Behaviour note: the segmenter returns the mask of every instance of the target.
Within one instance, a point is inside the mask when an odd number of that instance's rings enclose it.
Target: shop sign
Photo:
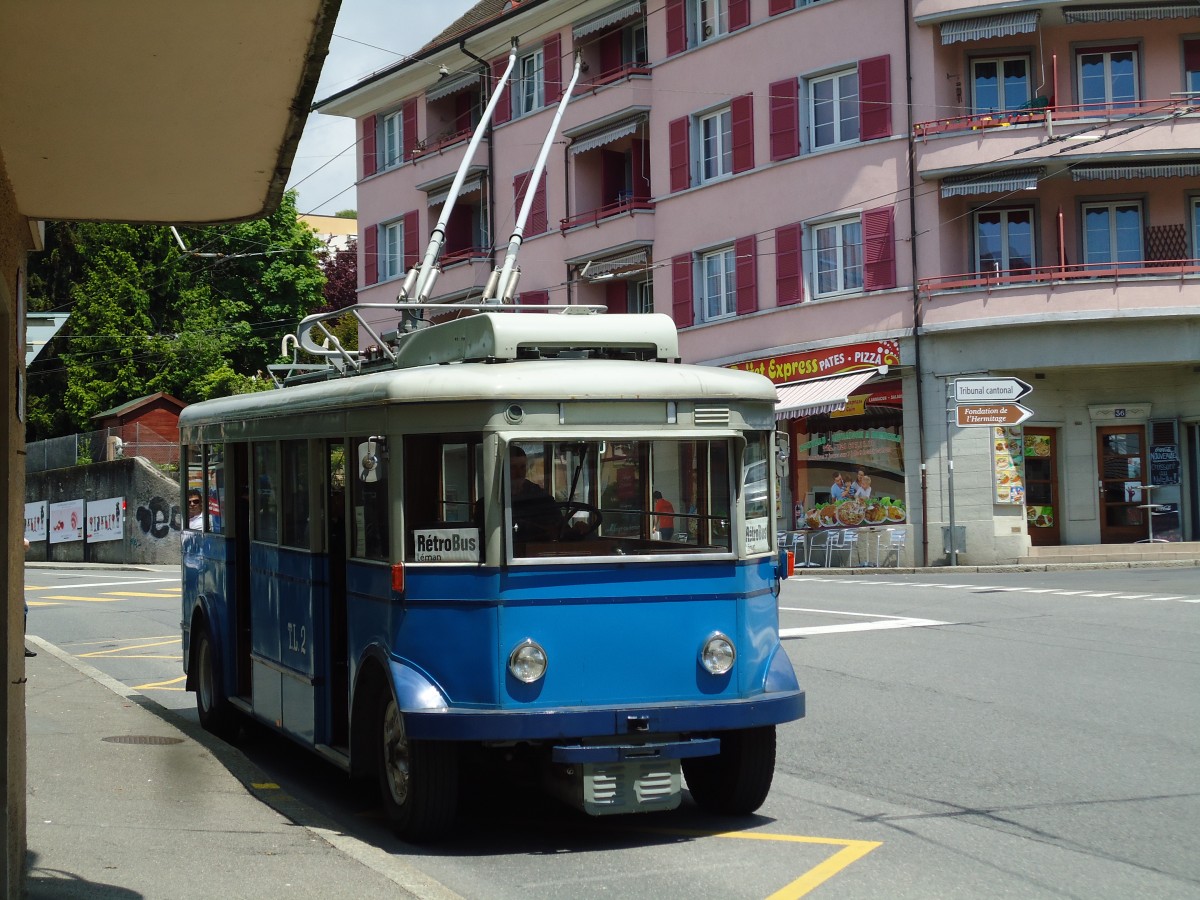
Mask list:
[[[1022,504],[1025,498],[1024,475],[1024,460],[1025,454],[1023,429],[1019,427],[993,427],[993,470],[995,491],[994,502],[998,504]]]
[[[1178,453],[1178,448],[1176,444],[1161,444],[1150,446],[1150,483],[1159,486],[1179,484],[1181,479],[1181,463]]]
[[[847,373],[858,370],[899,365],[900,361],[900,347],[896,340],[882,340],[800,353],[784,354],[736,363],[728,367],[763,375],[776,384],[785,384],[801,380]]]

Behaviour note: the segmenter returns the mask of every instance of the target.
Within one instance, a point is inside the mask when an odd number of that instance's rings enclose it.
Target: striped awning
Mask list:
[[[570,146],[570,153],[574,155],[592,150],[615,141],[623,137],[636,133],[645,121],[640,119],[624,122],[599,133],[573,142]]]
[[[1200,175],[1200,163],[1168,163],[1145,165],[1101,165],[1077,166],[1070,171],[1074,182],[1120,179],[1178,177],[1192,177]]]
[[[1044,169],[1040,167],[974,175],[951,176],[941,179],[940,196],[944,198],[992,193],[1004,193],[1022,190],[1032,190],[1036,188],[1040,177],[1044,174]]]
[[[573,28],[573,37],[577,39],[596,32],[641,14],[642,10],[642,0],[627,0],[581,23]]]
[[[832,377],[810,380],[777,388],[777,400],[775,414],[777,419],[794,418],[844,410],[850,397],[860,387],[877,373],[878,369],[872,368]]]
[[[616,257],[589,263],[586,267],[586,278],[590,280],[611,276],[631,269],[640,272],[644,270],[648,263],[648,252],[644,249]]]
[[[480,83],[480,74],[476,72],[470,72],[455,76],[451,76],[444,78],[426,90],[426,101],[435,101],[470,88]]]
[[[1163,20],[1179,18],[1200,17],[1200,4],[1190,3],[1144,4],[1065,8],[1063,14],[1065,22],[1069,24],[1131,21]]]
[[[964,19],[941,23],[941,43],[945,45],[957,42],[979,40],[1035,32],[1040,13],[1035,10]]]
[[[482,176],[476,176],[476,177],[465,180],[459,192],[460,197],[480,191],[482,186]],[[433,207],[442,204],[448,199],[450,192],[450,185],[442,189],[429,194],[427,200],[428,207]]]

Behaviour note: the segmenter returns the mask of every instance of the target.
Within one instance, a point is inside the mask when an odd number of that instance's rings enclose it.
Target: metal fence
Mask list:
[[[26,445],[26,472],[38,472],[135,456],[140,456],[159,466],[179,465],[179,447],[177,439],[166,437],[145,426],[135,423],[129,425],[39,441]]]

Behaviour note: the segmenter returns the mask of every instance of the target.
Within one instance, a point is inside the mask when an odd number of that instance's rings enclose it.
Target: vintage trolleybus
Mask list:
[[[243,714],[277,729],[355,776],[377,777],[387,814],[401,837],[435,838],[453,824],[462,763],[473,753],[534,764],[553,793],[593,815],[677,807],[683,780],[700,807],[726,813],[749,814],[763,802],[772,781],[777,725],[803,716],[804,696],[777,634],[779,570],[773,527],[774,387],[760,375],[678,363],[677,332],[668,316],[566,314],[481,312],[393,338],[393,351],[379,368],[189,406],[180,417],[186,492],[203,494],[203,526],[184,531],[183,654],[203,726],[220,733]]]

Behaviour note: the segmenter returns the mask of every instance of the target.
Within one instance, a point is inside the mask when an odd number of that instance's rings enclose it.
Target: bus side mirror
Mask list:
[[[778,459],[786,461],[790,456],[790,436],[787,432],[777,431],[775,434],[776,448]]]
[[[359,479],[365,483],[376,482],[380,480],[382,468],[381,455],[386,460],[386,438],[379,436],[370,436],[367,441],[358,445],[358,454],[359,464],[358,469]]]

